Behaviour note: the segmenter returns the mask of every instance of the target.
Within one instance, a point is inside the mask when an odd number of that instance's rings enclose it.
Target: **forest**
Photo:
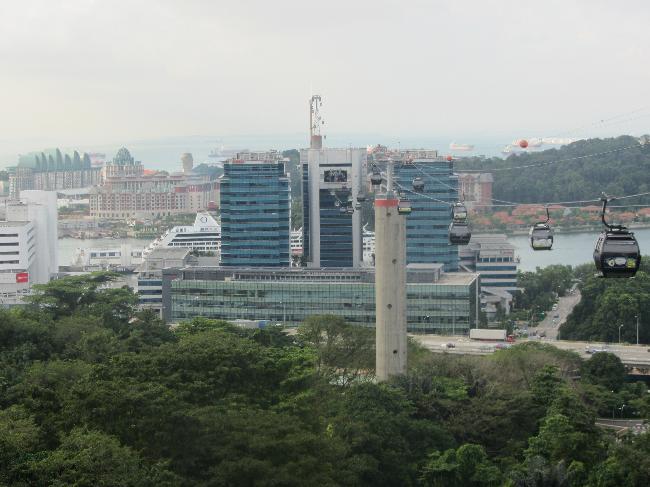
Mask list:
[[[39,287],[29,306],[0,312],[0,485],[23,486],[253,486],[419,485],[428,486],[646,486],[650,481],[650,434],[616,436],[594,424],[597,416],[649,417],[650,401],[645,384],[627,381],[623,366],[615,356],[601,352],[586,361],[572,353],[537,343],[522,344],[486,357],[433,354],[410,342],[408,374],[385,384],[373,381],[374,333],[331,316],[311,316],[293,335],[276,328],[245,330],[224,322],[196,319],[171,329],[150,313],[137,310],[134,294],[127,288],[106,287],[111,275],[96,274],[64,278]]]
[[[644,311],[650,309],[650,256],[643,256],[641,266],[634,279],[603,279],[595,276],[595,267],[591,264],[580,266],[574,269],[574,274],[580,281],[581,300],[560,329],[562,336],[568,340],[577,340],[611,342],[617,342],[619,329],[621,324],[621,342],[636,343],[636,328],[638,316],[640,343],[650,343],[650,317]]]
[[[629,136],[621,136],[617,138],[580,140],[560,148],[512,155],[505,159],[499,158],[470,158],[460,160],[454,164],[456,170],[476,170],[492,172],[494,177],[493,195],[496,199],[523,203],[536,202],[560,202],[598,199],[602,192],[612,195],[636,194],[650,191],[650,144],[641,145],[636,138]],[[506,169],[530,165],[524,169]],[[637,201],[628,200],[629,205]]]

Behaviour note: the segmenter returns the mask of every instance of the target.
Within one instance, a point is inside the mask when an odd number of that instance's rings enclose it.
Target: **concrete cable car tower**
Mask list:
[[[406,218],[398,213],[398,199],[393,190],[393,160],[388,160],[386,193],[377,195],[375,199],[375,272],[376,320],[376,375],[378,380],[384,381],[394,376],[406,374],[407,356],[406,289]]]

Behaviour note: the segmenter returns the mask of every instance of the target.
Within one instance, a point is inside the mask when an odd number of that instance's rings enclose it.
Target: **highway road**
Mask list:
[[[542,331],[544,331],[548,339],[556,339],[559,331],[559,326],[563,324],[575,306],[579,303],[581,296],[579,289],[576,287],[572,293],[558,299],[558,309],[554,311],[549,311],[545,317],[536,328],[531,328],[531,330],[537,330],[538,334]]]
[[[537,341],[555,346],[560,349],[576,351],[583,359],[591,356],[586,350],[600,349],[615,354],[626,364],[646,367],[650,367],[650,345],[628,345],[608,344],[597,342],[567,341],[544,338],[535,340],[519,340],[514,344],[529,341]],[[410,335],[417,341],[429,350],[440,353],[445,352],[453,354],[485,355],[493,353],[500,346],[508,346],[494,342],[484,342],[471,340],[467,337],[432,335]],[[446,344],[453,344],[454,348],[448,348]]]

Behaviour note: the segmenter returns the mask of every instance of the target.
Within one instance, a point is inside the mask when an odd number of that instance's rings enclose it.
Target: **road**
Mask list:
[[[558,309],[555,311],[549,311],[544,319],[539,323],[538,327],[531,329],[537,330],[538,334],[543,330],[548,338],[556,341],[559,330],[559,326],[563,324],[575,306],[579,303],[581,296],[579,289],[577,287],[573,289],[573,294],[568,294],[558,299]],[[556,314],[559,317],[555,318]]]
[[[592,349],[603,349],[616,355],[626,364],[644,367],[650,367],[650,354],[648,345],[629,345],[607,344],[595,342],[553,340],[547,338],[536,340],[517,340],[517,344],[529,341],[537,341],[550,344],[560,349],[576,351],[583,359],[592,356],[586,352]],[[497,348],[497,342],[484,342],[471,340],[467,337],[432,335],[410,335],[417,341],[426,348],[432,351],[441,353],[445,352],[453,354],[486,355],[494,352]],[[447,348],[446,344],[453,344],[454,348]]]

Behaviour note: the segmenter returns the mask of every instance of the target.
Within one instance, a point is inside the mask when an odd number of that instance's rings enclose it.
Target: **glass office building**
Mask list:
[[[211,268],[186,267],[181,269],[165,269],[163,277],[163,317],[167,322],[175,323],[196,317],[230,320],[265,320],[297,326],[311,315],[330,314],[340,316],[350,323],[370,327],[375,326],[375,289],[373,269],[331,268],[312,269],[304,268],[279,269]],[[452,334],[467,334],[470,327],[475,327],[478,319],[478,275],[469,273],[442,273],[440,265],[415,265],[407,267],[407,323],[409,332]]]
[[[354,210],[357,197],[363,192],[366,149],[321,149],[301,149],[303,218],[303,252],[309,267],[359,267],[362,262],[362,232],[360,211]]]
[[[411,202],[412,212],[406,216],[407,250],[407,263],[442,263],[446,272],[458,271],[458,246],[449,244],[448,229],[452,219],[451,204],[458,202],[458,178],[453,173],[453,163],[437,156],[427,157],[411,157],[408,152],[401,161],[396,161],[394,171],[397,187],[402,193]],[[424,184],[424,191],[414,194],[412,183],[415,178],[420,178]]]
[[[224,163],[224,174],[221,178],[220,202],[221,216],[221,266],[285,267],[290,265],[290,196],[289,181],[285,173],[285,167],[280,155],[276,152],[264,153],[255,153],[245,152]]]

